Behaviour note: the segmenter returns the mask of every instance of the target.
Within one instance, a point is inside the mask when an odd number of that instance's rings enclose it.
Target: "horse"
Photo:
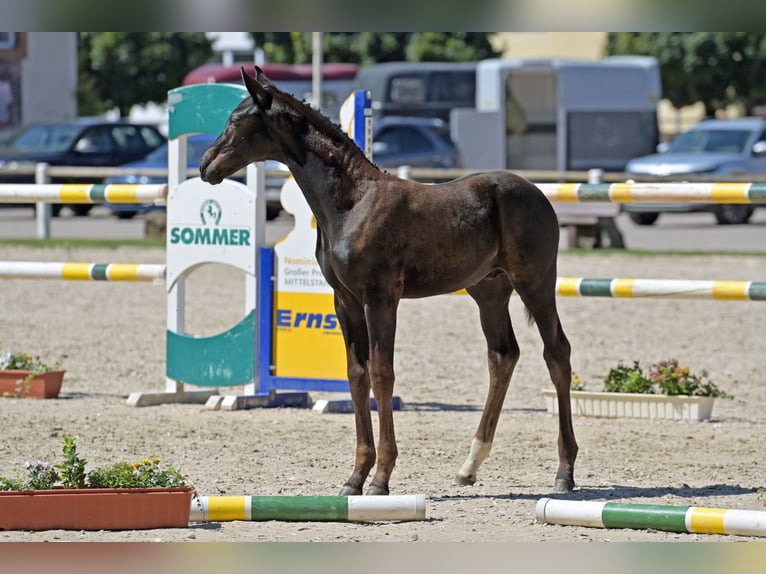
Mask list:
[[[256,65],[254,77],[241,68],[242,79],[249,93],[231,113],[223,130],[200,160],[201,179],[214,185],[252,162],[274,159],[288,165],[317,221],[316,257],[324,277],[334,292],[334,303],[346,348],[348,381],[354,409],[356,440],[353,472],[342,487],[340,495],[361,495],[373,466],[376,471],[364,494],[386,495],[398,453],[393,419],[394,349],[398,304],[402,298],[422,298],[466,289],[478,306],[481,327],[486,341],[490,388],[467,458],[456,474],[458,485],[474,485],[480,464],[488,457],[511,377],[520,355],[509,312],[510,296],[515,289],[525,307],[528,320],[535,323],[544,345],[543,356],[558,397],[559,417],[558,451],[559,463],[553,488],[561,493],[574,489],[574,464],[578,449],[571,420],[570,393],[571,376],[570,347],[555,306],[559,228],[556,213],[543,193],[527,179],[508,171],[487,171],[432,186],[398,178],[376,167],[339,127],[307,104],[278,89]],[[376,450],[370,407],[370,390],[377,401],[379,425]]]

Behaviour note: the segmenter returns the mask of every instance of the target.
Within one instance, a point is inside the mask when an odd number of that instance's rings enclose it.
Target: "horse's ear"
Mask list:
[[[273,83],[269,80],[263,71],[260,67],[256,65],[255,67],[256,75],[255,77],[259,84],[265,87],[275,87]]]
[[[248,91],[256,104],[260,108],[263,110],[267,110],[271,107],[272,99],[272,95],[259,83],[257,79],[246,73],[244,67],[241,67],[241,73],[243,81]],[[262,75],[263,73],[260,69],[256,67],[256,74]]]

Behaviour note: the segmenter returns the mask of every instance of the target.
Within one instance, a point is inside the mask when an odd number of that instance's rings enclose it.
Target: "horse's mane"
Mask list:
[[[274,95],[278,94],[283,102],[289,107],[296,111],[300,115],[308,120],[311,125],[317,129],[320,133],[343,146],[345,148],[349,148],[355,151],[368,163],[377,168],[367,157],[352,138],[328,117],[305,102],[297,99],[291,94],[274,88]]]

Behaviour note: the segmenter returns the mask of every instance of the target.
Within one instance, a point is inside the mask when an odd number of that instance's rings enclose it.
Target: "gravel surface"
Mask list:
[[[351,415],[323,415],[307,409],[209,410],[202,405],[127,406],[130,392],[164,389],[165,291],[161,285],[3,280],[0,307],[5,320],[0,345],[51,359],[63,357],[67,375],[58,400],[0,399],[4,438],[0,443],[0,474],[9,475],[29,459],[59,460],[62,435],[77,435],[89,467],[155,455],[183,470],[202,495],[335,495],[352,469],[354,438]],[[605,530],[535,523],[535,501],[550,494],[557,463],[555,418],[546,412],[541,390],[550,386],[536,329],[527,325],[519,300],[512,301],[511,310],[522,352],[501,417],[494,448],[473,487],[457,487],[452,478],[466,456],[487,390],[485,352],[474,303],[467,297],[454,295],[401,303],[396,353],[397,388],[406,407],[395,415],[400,456],[391,482],[392,494],[426,494],[428,520],[420,522],[350,524],[346,523],[228,522],[192,525],[185,529],[115,532],[0,532],[0,541],[427,541],[431,542],[554,541],[707,541],[745,538],[635,530]],[[711,422],[574,418],[580,451],[574,475],[578,484],[571,498],[764,510],[762,430],[766,421],[762,340],[764,331],[763,302],[559,298],[561,320],[573,346],[573,368],[591,390],[600,390],[603,375],[619,361],[649,363],[675,356],[694,370],[707,370],[716,383],[736,398],[716,401]],[[560,276],[766,280],[764,258],[753,256],[645,256],[595,252],[582,255],[561,253]],[[233,324],[242,315],[244,292],[238,271],[215,266],[196,271],[189,282],[189,331],[209,335]],[[163,249],[46,249],[1,246],[0,260],[28,260],[162,263]],[[313,400],[329,396],[312,392]]]

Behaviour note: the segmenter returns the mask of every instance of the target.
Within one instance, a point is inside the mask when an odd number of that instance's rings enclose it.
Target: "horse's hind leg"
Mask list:
[[[335,307],[346,345],[348,379],[354,410],[356,433],[356,446],[354,470],[340,491],[340,496],[361,495],[364,483],[374,465],[376,454],[370,408],[370,381],[368,368],[369,356],[369,343],[363,309],[351,299],[344,303],[335,292]]]
[[[473,440],[468,458],[459,470],[456,477],[457,484],[470,485],[475,483],[479,466],[488,457],[512,374],[520,354],[519,348],[513,331],[508,307],[511,294],[513,289],[506,275],[502,274],[485,280],[467,289],[469,293],[479,306],[481,324],[487,343],[489,375],[489,389],[481,419]]]
[[[544,345],[544,358],[557,393],[559,412],[559,431],[558,442],[559,464],[555,479],[555,490],[562,492],[571,491],[574,487],[574,464],[578,450],[572,425],[570,395],[571,376],[570,345],[561,325],[556,307],[555,292],[555,281],[546,281],[544,285],[524,285],[517,283],[516,287],[530,314],[536,323]]]

